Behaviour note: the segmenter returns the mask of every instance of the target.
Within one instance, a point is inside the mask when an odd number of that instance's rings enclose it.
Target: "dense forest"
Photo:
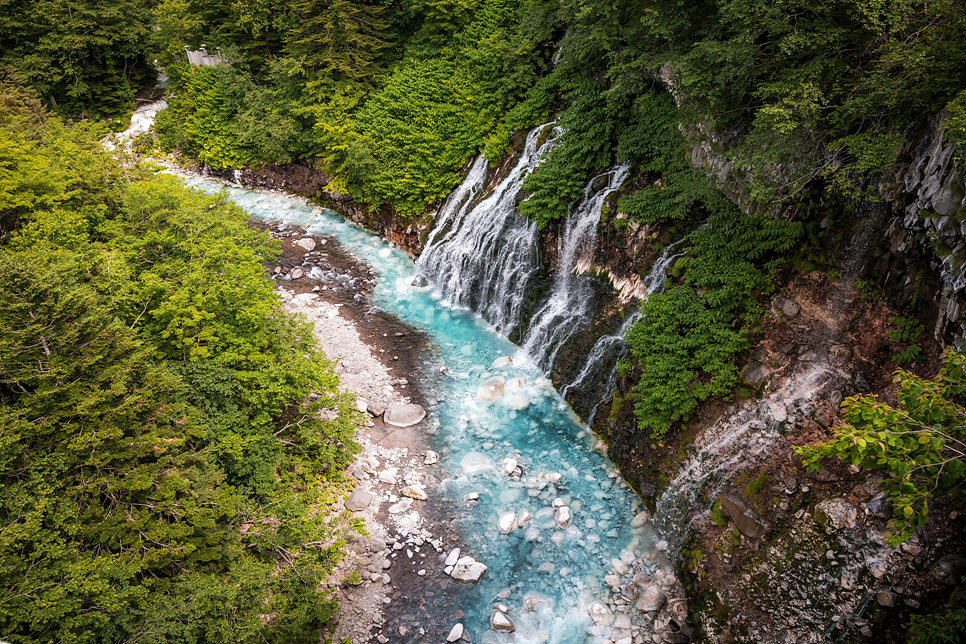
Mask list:
[[[169,104],[145,144],[217,170],[305,162],[358,203],[416,221],[454,189],[471,159],[481,153],[494,165],[513,152],[521,132],[554,120],[565,132],[544,163],[527,180],[520,211],[544,227],[554,226],[591,176],[617,163],[631,163],[633,174],[616,207],[632,221],[686,231],[702,220],[662,294],[649,299],[628,339],[636,421],[648,439],[662,440],[704,401],[736,390],[739,366],[765,314],[762,305],[790,268],[835,270],[835,225],[883,198],[892,171],[907,154],[908,136],[942,114],[946,140],[966,150],[966,4],[953,0],[790,2],[623,0],[135,0],[0,2],[0,319],[7,332],[0,339],[0,415],[2,448],[0,568],[6,595],[0,605],[0,631],[20,634],[18,641],[309,641],[333,611],[319,584],[339,558],[338,520],[325,512],[353,452],[351,412],[336,392],[334,377],[304,327],[282,315],[260,268],[278,249],[222,197],[201,197],[100,146],[100,137],[126,123],[138,92],[154,84],[159,67],[168,78]],[[691,164],[693,145],[708,141],[732,171],[719,182]],[[219,47],[229,64],[191,67],[183,51]],[[962,365],[952,353],[947,369],[961,377]],[[335,421],[319,420],[323,408],[340,410]]]
[[[14,642],[141,642],[313,641],[335,609],[324,584],[341,555],[348,529],[343,518],[329,509],[344,487],[342,471],[358,449],[352,439],[357,414],[336,389],[337,381],[308,327],[284,314],[261,265],[277,255],[277,243],[248,226],[245,214],[223,197],[202,196],[104,149],[102,125],[67,125],[22,89],[5,83],[0,88],[0,450],[0,633]]]

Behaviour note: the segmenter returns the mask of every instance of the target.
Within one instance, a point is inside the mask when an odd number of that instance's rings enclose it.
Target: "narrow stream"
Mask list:
[[[592,448],[596,441],[536,367],[503,360],[517,349],[476,315],[443,303],[426,288],[413,287],[414,265],[410,258],[380,238],[332,213],[296,197],[227,187],[230,197],[255,218],[305,227],[311,234],[332,235],[353,255],[373,266],[380,276],[373,303],[428,334],[437,349],[437,362],[425,366],[437,374],[445,367],[438,389],[429,393],[440,402],[430,412],[431,442],[447,475],[435,493],[446,507],[461,508],[451,521],[462,534],[464,551],[489,567],[475,587],[477,600],[461,607],[467,629],[485,641],[507,641],[508,635],[489,629],[490,605],[499,596],[516,622],[515,643],[607,641],[614,633],[606,618],[596,627],[588,611],[593,602],[612,600],[613,591],[604,582],[605,575],[643,573],[661,579],[669,567],[654,546],[656,538],[648,524],[632,528],[631,519],[640,511],[639,502],[618,476],[615,466]],[[498,528],[499,518],[512,511],[526,522],[504,535]],[[210,194],[227,188],[221,183],[190,177],[185,182]],[[573,517],[566,528],[556,521],[554,504],[568,507]],[[523,476],[506,476],[503,471],[506,458],[515,459]],[[627,601],[609,605],[618,612],[635,612]],[[502,387],[503,394],[489,401],[480,395]],[[478,504],[465,502],[471,494],[480,495]]]

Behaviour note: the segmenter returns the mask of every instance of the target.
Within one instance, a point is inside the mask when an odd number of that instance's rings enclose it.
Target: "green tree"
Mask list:
[[[838,457],[862,468],[886,471],[892,476],[883,481],[883,487],[893,504],[895,516],[890,523],[890,544],[897,545],[907,539],[928,520],[930,499],[949,492],[962,493],[962,484],[966,476],[966,356],[948,349],[944,355],[945,364],[934,379],[928,380],[902,369],[896,372],[894,382],[900,386],[895,408],[869,395],[850,398],[842,403],[844,426],[838,427],[832,440],[822,444],[795,448],[810,471],[820,470],[823,458]]]
[[[120,115],[132,107],[134,92],[155,80],[155,71],[147,56],[152,23],[150,0],[120,0],[111,2],[50,0],[31,2],[0,0],[0,66],[10,66],[51,105],[67,113],[101,118]]]

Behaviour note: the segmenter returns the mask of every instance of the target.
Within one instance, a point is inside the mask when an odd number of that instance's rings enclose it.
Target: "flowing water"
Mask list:
[[[591,447],[596,439],[584,431],[573,412],[534,365],[503,360],[517,349],[479,316],[446,302],[432,289],[412,286],[416,268],[408,257],[377,236],[303,200],[289,196],[248,191],[199,178],[188,178],[185,182],[209,193],[223,189],[254,218],[287,222],[307,229],[310,233],[334,236],[351,254],[373,266],[380,276],[372,303],[427,333],[437,351],[436,362],[425,367],[435,373],[446,367],[433,397],[441,402],[430,410],[431,443],[440,454],[445,477],[435,492],[442,506],[455,508],[451,523],[461,533],[464,552],[489,566],[484,576],[463,599],[464,624],[483,641],[506,641],[508,636],[489,630],[490,604],[499,593],[516,623],[515,643],[603,641],[616,634],[610,625],[595,626],[587,611],[593,602],[613,598],[602,578],[615,568],[643,572],[662,578],[669,565],[654,546],[655,537],[648,523],[633,528],[630,520],[639,510],[639,502],[620,479],[613,464]],[[449,203],[447,217],[468,221],[474,217],[470,191]],[[507,535],[497,530],[499,516],[509,512],[533,518]],[[509,186],[484,200],[495,208],[495,217],[510,218],[505,209]],[[574,517],[565,529],[556,523],[554,503],[568,507]],[[514,458],[522,468],[522,476],[503,475],[505,458]],[[492,400],[482,398],[479,391],[493,391],[495,382],[503,386],[503,394]],[[504,230],[527,234],[528,227],[515,222]],[[435,239],[435,253],[458,252]],[[534,136],[529,138],[526,155],[539,154]],[[467,243],[461,229],[454,232],[452,244]],[[469,494],[479,494],[478,505],[465,502]],[[473,265],[468,250],[460,248],[468,264]],[[519,182],[521,162],[511,175]],[[461,280],[469,277],[452,274],[447,280]],[[481,171],[479,160],[471,173]]]
[[[596,293],[592,277],[580,274],[589,270],[596,246],[598,225],[605,199],[623,184],[630,172],[630,166],[625,164],[590,180],[579,199],[571,204],[560,240],[559,260],[549,297],[535,314],[522,345],[522,352],[534,360],[546,374],[552,371],[559,351],[573,336],[587,328],[596,312],[594,305]],[[598,188],[599,182],[605,179],[607,183]]]
[[[501,335],[509,336],[520,327],[531,284],[539,269],[536,224],[517,214],[516,203],[523,181],[539,164],[550,150],[560,133],[560,129],[549,124],[537,128],[527,137],[522,154],[507,176],[480,202],[474,200],[486,183],[486,161],[482,156],[475,161],[466,179],[446,202],[437,217],[437,222],[417,263],[416,283],[433,285],[447,302],[479,312]]]
[[[611,398],[616,390],[619,363],[627,356],[628,348],[624,340],[627,333],[641,317],[641,310],[639,306],[626,318],[618,329],[612,334],[601,336],[592,348],[584,365],[578,375],[562,390],[562,395],[566,397],[570,392],[580,392],[583,397],[593,401],[588,411],[584,414],[587,424],[592,426],[599,404]],[[668,270],[672,262],[684,254],[674,252],[687,238],[682,239],[668,246],[655,261],[644,281],[647,297],[662,291]]]

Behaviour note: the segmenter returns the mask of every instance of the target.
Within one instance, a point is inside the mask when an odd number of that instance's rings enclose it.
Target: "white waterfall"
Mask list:
[[[630,314],[613,334],[601,336],[592,348],[582,369],[578,374],[561,392],[565,398],[570,391],[598,391],[592,397],[595,401],[586,418],[588,425],[592,423],[600,402],[607,400],[612,396],[616,388],[618,364],[627,354],[627,346],[624,340],[625,335],[641,317],[641,310],[639,306]],[[668,246],[656,260],[644,280],[647,296],[663,291],[664,284],[669,268],[673,261],[685,253],[673,253],[686,240],[686,237]]]
[[[531,282],[539,268],[537,254],[537,225],[517,213],[516,202],[523,182],[545,157],[562,131],[555,127],[545,142],[538,143],[548,124],[532,131],[527,138],[523,152],[514,167],[491,193],[474,205],[474,201],[486,183],[486,161],[482,156],[475,161],[466,179],[446,202],[437,217],[437,223],[417,263],[415,283],[432,283],[448,302],[477,311],[503,335],[508,335],[520,326],[522,313]]]
[[[589,325],[594,315],[593,304],[595,297],[593,283],[579,275],[590,268],[597,241],[597,232],[602,208],[607,197],[623,185],[630,171],[630,165],[624,164],[590,180],[586,186],[581,197],[571,204],[559,245],[559,260],[550,295],[535,315],[522,345],[522,351],[535,361],[545,373],[549,373],[555,364],[557,355],[566,342]],[[595,188],[604,177],[607,182],[602,188]]]

